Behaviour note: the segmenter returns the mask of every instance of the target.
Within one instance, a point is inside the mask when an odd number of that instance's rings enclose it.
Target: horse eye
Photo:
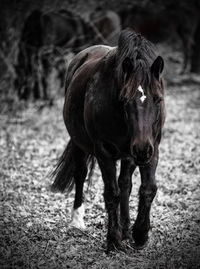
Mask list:
[[[153,97],[153,100],[155,104],[159,104],[163,99],[163,98],[164,97],[160,96],[157,95]]]

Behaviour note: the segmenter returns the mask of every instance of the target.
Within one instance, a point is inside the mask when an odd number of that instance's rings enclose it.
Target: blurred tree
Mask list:
[[[189,70],[189,66],[192,61],[191,54],[195,55],[198,52],[195,46],[193,47],[194,43],[198,44],[198,34],[194,35],[196,29],[200,14],[198,6],[196,0],[189,1],[171,1],[173,0],[165,1],[158,0],[152,1],[143,1],[143,5],[138,4],[134,5],[130,8],[124,7],[126,8],[121,9],[120,13],[122,20],[122,27],[131,27],[143,35],[148,39],[155,43],[164,41],[165,40],[171,41],[177,40],[177,36],[181,40],[184,58],[182,72]]]
[[[191,72],[198,73],[200,74],[200,20],[199,22],[196,29],[194,37],[194,42],[193,51],[191,59]]]
[[[193,72],[200,73],[200,23],[196,26],[200,16],[200,0],[183,0],[179,1],[169,0],[125,0],[121,1],[111,0],[110,1],[104,0],[97,1],[89,0],[57,0],[53,1],[47,0],[0,0],[0,79],[4,75],[8,76],[10,74],[11,82],[16,75],[13,66],[16,65],[18,52],[18,44],[25,20],[33,10],[37,9],[43,12],[55,11],[61,9],[70,10],[89,20],[89,14],[94,11],[97,7],[103,10],[111,10],[119,13],[124,10],[129,13],[133,10],[138,13],[131,14],[134,16],[138,16],[141,10],[146,10],[146,13],[153,14],[155,23],[153,30],[149,27],[148,37],[154,34],[154,38],[165,35],[171,36],[173,32],[169,29],[176,28],[176,32],[181,36],[186,62],[191,62],[191,71]],[[164,24],[158,24],[156,20],[160,17],[162,17],[163,11],[166,11],[166,15]],[[143,14],[142,18],[144,21],[147,15]],[[155,34],[159,27],[159,33]]]

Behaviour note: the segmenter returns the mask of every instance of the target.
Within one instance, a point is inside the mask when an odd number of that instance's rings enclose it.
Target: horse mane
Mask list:
[[[154,45],[139,34],[135,33],[132,29],[126,29],[121,32],[118,42],[118,45],[116,54],[117,64],[117,78],[119,85],[121,89],[120,93],[120,97],[129,100],[133,98],[139,85],[142,85],[142,87],[147,88],[146,86],[154,82],[151,75],[150,68],[152,63],[156,56],[154,49]],[[126,82],[124,71],[123,68],[123,63],[126,58],[128,58],[131,60],[132,66],[131,74]]]

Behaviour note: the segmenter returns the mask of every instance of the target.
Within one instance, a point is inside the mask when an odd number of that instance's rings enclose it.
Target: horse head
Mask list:
[[[164,64],[162,57],[158,56],[156,59],[150,44],[144,38],[137,34],[131,32],[133,40],[132,49],[127,47],[124,53],[118,52],[118,60],[120,57],[120,53],[123,59],[120,59],[121,64],[118,68],[119,75],[121,79],[121,86],[120,97],[123,101],[124,107],[124,117],[129,130],[130,152],[137,165],[144,165],[150,162],[155,150],[161,139],[161,131],[164,120],[164,91],[163,82],[160,76],[163,70]],[[123,40],[119,40],[118,49],[124,48]],[[154,58],[154,61],[150,62],[149,58]],[[124,32],[126,36],[130,32]],[[122,39],[126,39],[122,35]]]

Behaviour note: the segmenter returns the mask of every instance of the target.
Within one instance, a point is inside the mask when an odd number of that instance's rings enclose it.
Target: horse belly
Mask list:
[[[86,131],[83,116],[83,103],[78,102],[74,103],[73,97],[68,97],[66,100],[64,107],[64,119],[66,127],[71,138],[75,144],[79,146],[82,150],[89,153],[92,152],[92,143]]]
[[[64,119],[65,124],[70,136],[72,139],[74,143],[76,143],[83,151],[91,153],[93,150],[93,145],[85,127],[84,114],[84,107],[86,87],[88,79],[86,74],[84,72],[80,73],[79,71],[79,74],[74,76],[67,89],[63,113]]]

